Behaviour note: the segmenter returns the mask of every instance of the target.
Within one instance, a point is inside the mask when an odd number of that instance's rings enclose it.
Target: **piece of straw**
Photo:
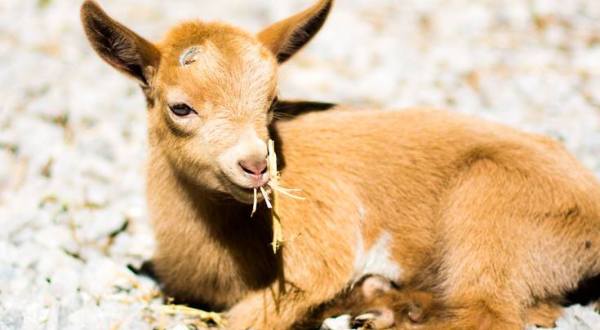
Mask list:
[[[269,198],[269,195],[261,185],[260,189],[261,193],[263,196],[266,204],[268,208],[272,209],[273,208]],[[275,198],[272,199],[275,200]]]
[[[270,139],[268,142],[268,153],[267,162],[270,180],[268,184],[271,188],[271,197],[266,191],[263,186],[259,187],[261,193],[268,208],[272,210],[273,232],[272,247],[275,255],[283,242],[283,232],[278,210],[278,197],[279,193],[288,197],[295,199],[303,200],[304,198],[295,194],[296,193],[302,191],[299,189],[292,189],[281,187],[279,184],[279,173],[277,167],[277,159],[274,146],[274,141]],[[257,187],[254,190],[254,198],[251,218],[257,210]]]
[[[275,255],[283,242],[283,235],[281,223],[278,210],[278,190],[274,188],[279,186],[279,173],[277,167],[277,159],[274,146],[274,141],[269,138],[268,145],[268,155],[267,160],[270,179],[270,185],[272,188],[272,210],[273,232],[273,239],[271,244],[273,249]],[[268,207],[269,205],[268,199],[265,196],[265,200]],[[261,186],[261,191],[263,191],[264,196],[264,190]]]
[[[293,192],[298,192],[302,190],[298,189],[292,189],[284,188],[280,186],[273,184],[269,181],[269,186],[274,190],[282,194],[294,199],[302,200],[306,199],[304,197],[293,194]]]
[[[203,322],[211,321],[220,327],[225,325],[225,322],[219,313],[212,312],[208,312],[183,305],[168,304],[168,305],[161,306],[161,312],[166,314],[175,315],[184,315],[190,317],[195,317],[199,318]]]
[[[251,214],[251,218],[254,215],[257,209],[257,190],[255,187],[253,190],[253,206]]]

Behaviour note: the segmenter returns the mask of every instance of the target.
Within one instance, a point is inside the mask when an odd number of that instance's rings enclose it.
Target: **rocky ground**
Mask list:
[[[146,148],[144,100],[136,84],[115,72],[97,58],[85,41],[78,17],[79,0],[0,0],[0,242],[0,329],[146,329],[150,326],[183,329],[190,321],[183,316],[171,317],[162,308],[163,304],[155,283],[132,273],[126,265],[137,266],[152,255],[153,241],[144,203],[144,164]],[[595,0],[550,1],[546,0],[339,0],[321,35],[281,71],[281,93],[284,98],[298,97],[381,107],[428,105],[474,114],[530,131],[541,132],[561,140],[585,164],[600,174],[600,2]],[[213,1],[191,0],[98,0],[109,12],[148,38],[157,40],[168,26],[182,19],[226,20],[254,31],[309,4],[310,0],[231,0]],[[560,321],[558,329],[600,329],[600,316],[588,308],[574,305]]]

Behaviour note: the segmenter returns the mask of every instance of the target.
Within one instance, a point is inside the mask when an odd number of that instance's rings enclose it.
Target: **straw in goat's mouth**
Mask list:
[[[282,187],[279,183],[279,173],[277,167],[277,159],[273,140],[268,140],[268,156],[267,161],[270,180],[267,184],[271,189],[271,198],[263,186],[254,189],[253,206],[251,216],[252,217],[256,211],[258,202],[258,191],[260,191],[268,208],[272,210],[273,220],[273,239],[271,245],[275,254],[283,242],[283,236],[281,223],[278,210],[278,195],[281,194],[291,198],[303,200],[304,198],[294,194],[301,191],[300,189],[291,189]]]

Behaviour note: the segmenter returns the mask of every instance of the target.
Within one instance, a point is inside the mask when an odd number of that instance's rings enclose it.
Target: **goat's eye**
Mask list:
[[[192,113],[196,113],[196,111],[186,104],[182,103],[177,103],[179,104],[169,105],[171,112],[177,116],[183,117],[188,115]]]

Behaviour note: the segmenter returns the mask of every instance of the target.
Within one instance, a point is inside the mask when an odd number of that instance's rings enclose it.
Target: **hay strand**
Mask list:
[[[255,187],[253,190],[253,207],[251,212],[251,216],[252,218],[257,209],[257,202],[258,204],[257,195],[257,190]]]
[[[189,317],[194,317],[199,319],[204,322],[212,322],[218,326],[221,327],[225,325],[225,321],[219,313],[211,312],[207,312],[202,310],[189,307],[184,305],[179,305],[170,304],[161,306],[161,312],[165,314],[174,315],[183,315]]]
[[[270,139],[268,142],[268,154],[267,161],[269,176],[270,179],[268,185],[271,189],[271,194],[268,193],[263,186],[254,189],[254,197],[251,218],[256,211],[258,202],[257,194],[259,189],[268,208],[272,210],[273,232],[273,238],[271,244],[275,255],[283,243],[283,231],[281,221],[278,210],[278,202],[279,194],[298,200],[304,200],[305,198],[296,194],[302,190],[298,189],[291,189],[280,186],[279,181],[280,175],[277,168],[277,157],[275,152],[274,141]]]

